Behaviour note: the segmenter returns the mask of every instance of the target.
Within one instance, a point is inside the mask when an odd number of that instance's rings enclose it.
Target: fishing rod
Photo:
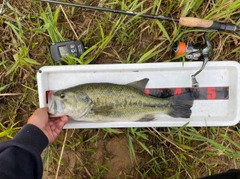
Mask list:
[[[173,18],[159,15],[145,14],[134,12],[129,11],[117,10],[106,8],[81,4],[75,3],[66,2],[55,0],[33,0],[38,2],[40,2],[38,1],[52,3],[69,6],[82,8],[95,10],[108,12],[133,16],[140,16],[140,17],[153,19],[169,21],[176,22],[183,26],[189,27],[200,28],[211,30],[224,31],[233,32],[240,31],[240,27],[237,26],[233,24],[219,22],[211,20],[200,19],[200,18],[189,17]]]

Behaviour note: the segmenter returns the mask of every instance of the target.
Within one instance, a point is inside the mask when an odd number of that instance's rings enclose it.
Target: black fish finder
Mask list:
[[[56,43],[50,46],[50,50],[51,54],[52,57],[55,62],[62,62],[61,58],[66,58],[66,55],[69,54],[77,58],[78,58],[84,53],[85,49],[84,45],[83,45],[82,41],[64,41],[66,42],[62,42]]]

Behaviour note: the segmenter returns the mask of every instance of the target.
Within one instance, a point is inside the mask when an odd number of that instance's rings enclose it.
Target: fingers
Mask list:
[[[55,140],[62,130],[62,129],[65,124],[64,122],[60,121],[60,119],[58,119],[53,121],[52,121],[48,124],[51,126],[49,126],[51,129],[51,133],[53,138],[50,143],[51,143]]]
[[[43,107],[45,108],[40,108],[36,109],[34,113],[32,114],[36,113],[34,114],[44,113],[48,113],[48,107]]]
[[[66,116],[58,117],[50,118],[50,122],[56,121],[59,120],[63,122],[64,124],[65,125],[68,121],[68,116],[64,115]]]
[[[40,128],[42,131],[42,129],[48,121],[48,108],[39,108],[34,111],[34,112],[29,118],[27,123],[33,124]]]
[[[68,117],[67,116],[63,116],[61,117],[55,118],[50,121],[49,124],[51,127],[51,129],[59,134],[64,126],[67,122],[68,121]]]
[[[38,108],[37,111],[36,109],[32,115],[33,116],[40,118],[41,117],[47,117],[48,115],[48,108]]]
[[[68,116],[64,115],[66,116],[62,116],[60,119],[64,124],[65,125],[68,121]]]
[[[42,107],[44,108],[39,108],[47,112],[49,111],[49,108],[47,107]]]
[[[32,115],[28,120],[27,124],[32,124],[36,126],[44,132],[48,139],[50,144],[53,142],[60,133],[67,122],[69,117],[65,116],[53,118],[49,118],[48,111],[49,109],[46,107],[43,108],[38,108]]]

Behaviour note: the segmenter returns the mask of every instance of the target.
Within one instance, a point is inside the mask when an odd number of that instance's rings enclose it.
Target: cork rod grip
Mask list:
[[[197,18],[189,17],[181,17],[179,23],[180,24],[184,26],[191,27],[198,27],[205,28],[209,28],[213,25],[214,21],[210,20],[206,20]]]

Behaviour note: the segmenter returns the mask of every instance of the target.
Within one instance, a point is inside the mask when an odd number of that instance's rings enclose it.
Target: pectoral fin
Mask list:
[[[92,112],[95,114],[93,115],[104,116],[109,116],[111,113],[113,109],[113,107],[109,106],[101,106],[99,107],[93,107]]]
[[[151,121],[155,119],[154,115],[150,114],[146,115],[139,120],[135,121],[138,122],[146,122]]]

